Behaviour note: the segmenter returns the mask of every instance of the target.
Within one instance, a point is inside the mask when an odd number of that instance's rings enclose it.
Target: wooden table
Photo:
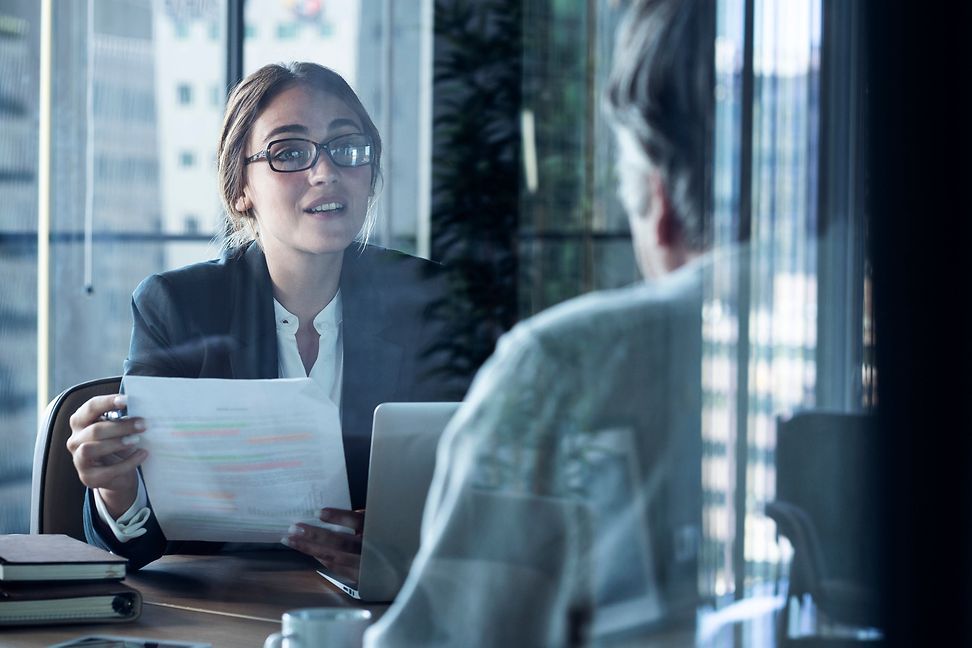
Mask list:
[[[127,578],[125,582],[139,590],[143,597],[143,609],[139,620],[130,623],[11,628],[0,628],[0,644],[3,648],[40,647],[82,636],[96,634],[120,635],[161,639],[206,642],[218,647],[236,648],[261,647],[266,636],[280,630],[280,618],[285,611],[305,607],[367,607],[378,618],[387,605],[361,605],[349,598],[316,573],[317,563],[303,555],[287,550],[202,556],[168,555]]]

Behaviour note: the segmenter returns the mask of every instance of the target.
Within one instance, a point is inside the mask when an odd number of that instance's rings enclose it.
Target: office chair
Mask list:
[[[82,508],[85,488],[78,478],[71,456],[66,447],[66,442],[71,433],[69,419],[80,405],[93,396],[115,393],[119,390],[121,377],[116,376],[88,381],[67,389],[50,402],[41,420],[35,445],[32,478],[30,514],[30,533],[58,533],[84,540]]]
[[[776,478],[776,501],[767,503],[764,513],[776,522],[778,533],[789,540],[793,548],[785,605],[781,620],[779,646],[788,644],[788,621],[792,600],[810,595],[818,613],[818,629],[825,634],[846,634],[849,629],[875,629],[880,627],[877,592],[877,547],[879,535],[874,459],[877,455],[878,440],[873,418],[868,415],[821,411],[804,411],[777,419]]]

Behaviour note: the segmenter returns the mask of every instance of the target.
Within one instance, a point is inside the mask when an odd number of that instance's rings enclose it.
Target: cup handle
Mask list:
[[[264,648],[278,648],[281,646],[282,642],[285,637],[283,633],[277,632],[279,633],[274,633],[267,637],[264,643]]]

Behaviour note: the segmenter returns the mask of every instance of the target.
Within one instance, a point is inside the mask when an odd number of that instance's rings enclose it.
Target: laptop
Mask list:
[[[421,403],[381,403],[375,409],[371,445],[365,522],[362,532],[362,550],[357,584],[348,582],[322,569],[318,573],[353,598],[369,602],[387,602],[393,600],[402,586],[419,546],[421,520],[435,465],[436,450],[440,436],[460,404],[456,402],[425,402]]]

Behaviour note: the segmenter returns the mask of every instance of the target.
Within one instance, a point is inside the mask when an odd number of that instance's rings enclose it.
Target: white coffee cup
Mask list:
[[[316,648],[322,646],[338,648],[358,648],[362,645],[364,633],[373,618],[370,611],[362,609],[335,607],[319,607],[293,610],[284,613],[282,619],[282,632],[271,634],[265,641],[264,648]]]

